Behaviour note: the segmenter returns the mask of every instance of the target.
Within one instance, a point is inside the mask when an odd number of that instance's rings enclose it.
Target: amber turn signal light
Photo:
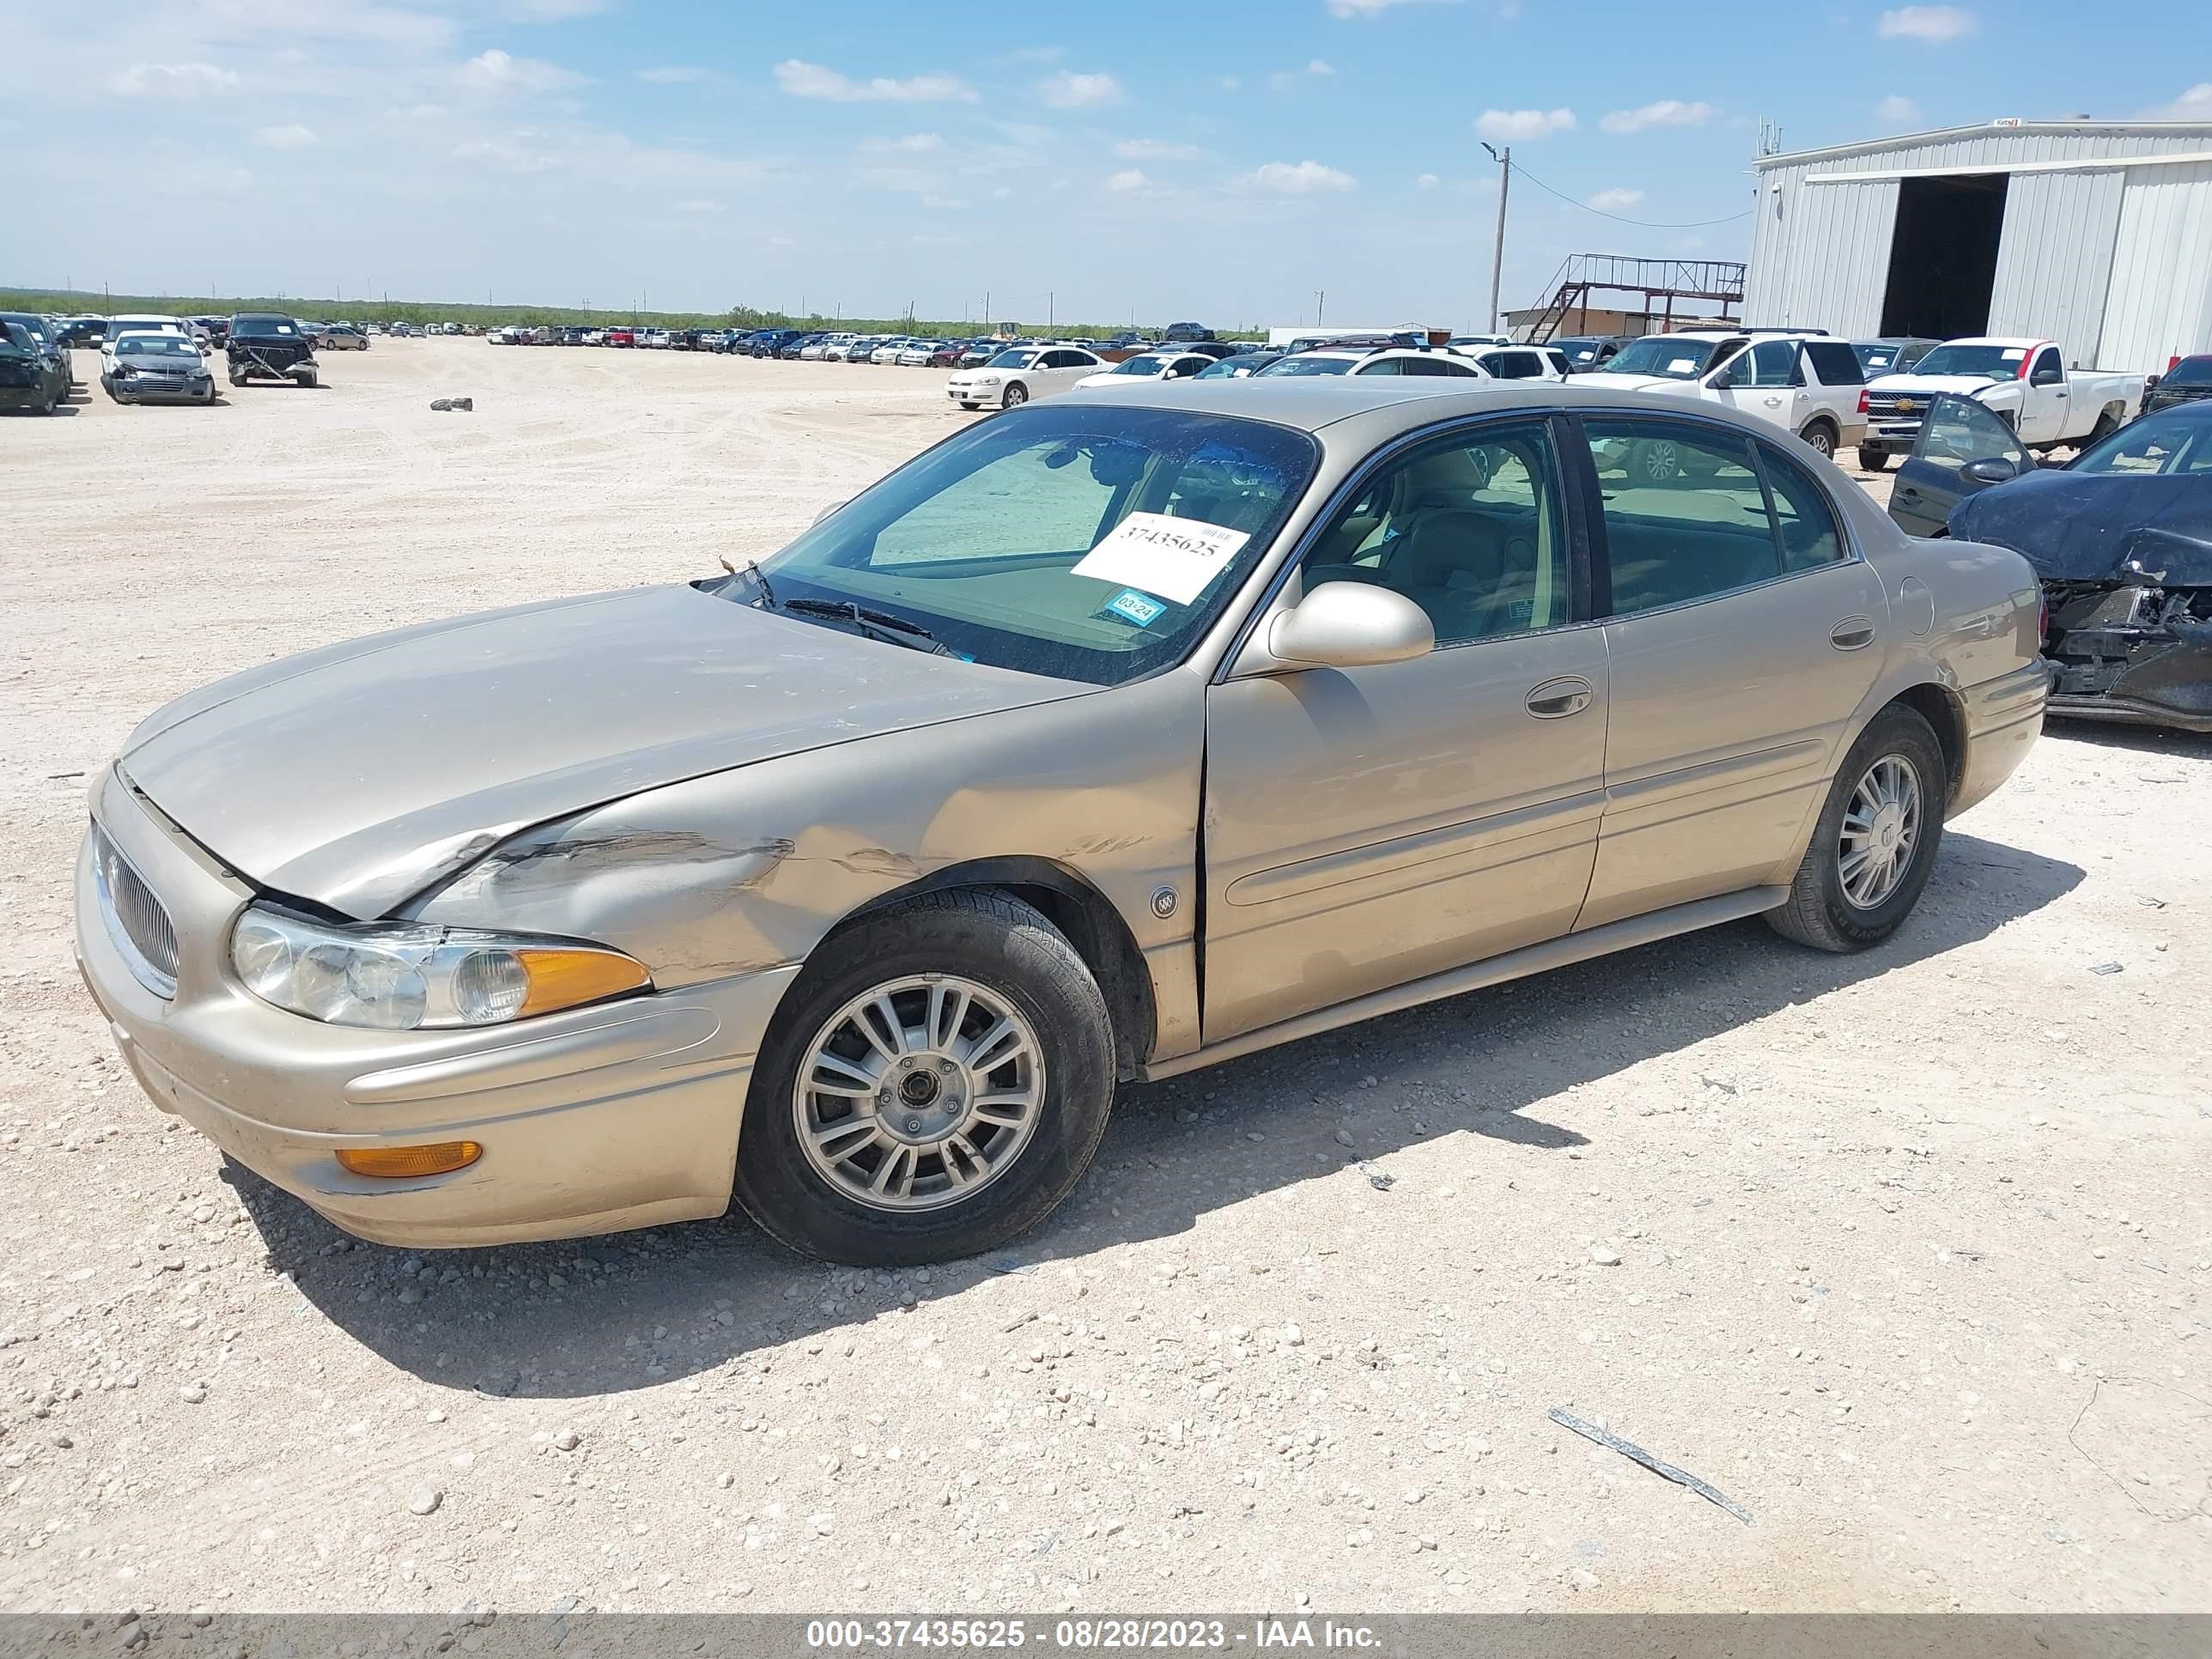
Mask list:
[[[341,1149],[334,1154],[341,1167],[359,1176],[397,1179],[441,1175],[469,1166],[482,1156],[483,1147],[474,1141],[465,1140],[420,1146]]]

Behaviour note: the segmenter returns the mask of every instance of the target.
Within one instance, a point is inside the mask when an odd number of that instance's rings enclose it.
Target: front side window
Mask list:
[[[1163,372],[1165,360],[1154,356],[1140,356],[1127,359],[1115,367],[1110,372],[1119,375],[1156,377]]]
[[[1430,616],[1439,647],[1552,626],[1571,620],[1570,563],[1564,535],[1558,465],[1548,423],[1540,421],[1495,426],[1426,446],[1370,477],[1309,551],[1299,573],[1304,592],[1331,580],[1360,581],[1389,587],[1411,599]]]
[[[2064,373],[2059,353],[2055,348],[2045,348],[2037,357],[2033,372],[2033,383],[2039,385],[2063,383]]]
[[[1268,423],[1142,408],[1051,407],[971,427],[920,456],[762,562],[774,602],[747,576],[734,576],[714,589],[735,601],[776,608],[799,599],[858,605],[915,623],[951,653],[999,667],[1099,684],[1120,684],[1177,661],[1236,591],[1311,479],[1319,450],[1308,434]]]
[[[994,368],[1013,370],[1022,370],[1030,368],[1039,355],[1032,350],[1011,349],[1000,352],[990,359],[988,366]]]
[[[1699,600],[1775,578],[1780,572],[1777,534],[1747,439],[1708,427],[1656,419],[1593,418],[1583,422],[1599,476],[1612,591],[1611,615],[1623,617]]]
[[[2032,471],[2035,465],[2012,431],[1988,408],[1969,398],[1944,395],[1935,399],[1911,459],[1954,473],[1971,460],[2002,458],[2011,461],[2019,473]]]

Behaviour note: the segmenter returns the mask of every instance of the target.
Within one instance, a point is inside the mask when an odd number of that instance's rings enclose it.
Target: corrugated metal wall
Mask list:
[[[2055,337],[2083,366],[2160,368],[2174,351],[2212,350],[2212,166],[2186,165],[2013,173],[1991,302],[1990,330]],[[1859,338],[1879,331],[1899,190],[1894,176],[1812,183],[1819,176],[2139,157],[2212,150],[2212,127],[2172,125],[2154,132],[2069,124],[2045,128],[1969,130],[1772,158],[1759,164],[1744,317],[1753,323],[1812,326]]]
[[[2170,356],[2212,349],[2212,164],[2130,168],[2120,213],[2109,298],[2102,322],[2102,366],[2163,372]]]
[[[1993,335],[2027,335],[2058,340],[2070,364],[2096,367],[2127,173],[2116,170],[2015,174],[2009,181],[1988,330]]]

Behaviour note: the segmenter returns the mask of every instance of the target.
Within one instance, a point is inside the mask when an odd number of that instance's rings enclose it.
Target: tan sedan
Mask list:
[[[963,428],[744,572],[414,627],[250,671],[159,710],[98,781],[78,872],[78,950],[85,976],[147,1091],[238,1159],[355,1233],[419,1246],[564,1237],[720,1214],[734,1198],[780,1240],[846,1261],[915,1262],[981,1250],[1039,1221],[1083,1176],[1121,1080],[1164,1077],[1394,1009],[1756,914],[1797,943],[1842,951],[1876,944],[1906,920],[1936,860],[1944,820],[2002,783],[2041,729],[2038,585],[2013,552],[1904,538],[1844,477],[1789,436],[1745,416],[1544,384],[1256,380],[1060,398]]]

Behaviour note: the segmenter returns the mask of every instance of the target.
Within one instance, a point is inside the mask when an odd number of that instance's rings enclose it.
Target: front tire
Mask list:
[[[1103,996],[1080,956],[1038,911],[1000,892],[965,890],[921,895],[860,919],[816,952],[793,985],[757,1060],[748,1097],[735,1185],[738,1201],[766,1232],[800,1253],[855,1265],[904,1267],[977,1254],[1025,1231],[1055,1208],[1081,1178],[1104,1133],[1115,1086],[1114,1037]]]
[[[1888,938],[1910,914],[1929,878],[1940,844],[1948,791],[1948,769],[1936,736],[1924,718],[1909,708],[1893,704],[1878,714],[1849,751],[1839,768],[1785,904],[1765,914],[1768,923],[1783,936],[1810,947],[1838,953],[1863,950]]]
[[[976,402],[962,400],[959,406],[964,410],[973,411],[978,409],[979,405]]]
[[[1007,386],[1003,396],[1002,408],[1011,410],[1019,407],[1030,401],[1030,394],[1026,387],[1018,381]]]
[[[1861,446],[1857,451],[1858,463],[1862,469],[1869,472],[1879,472],[1887,469],[1891,458],[1888,452]]]

